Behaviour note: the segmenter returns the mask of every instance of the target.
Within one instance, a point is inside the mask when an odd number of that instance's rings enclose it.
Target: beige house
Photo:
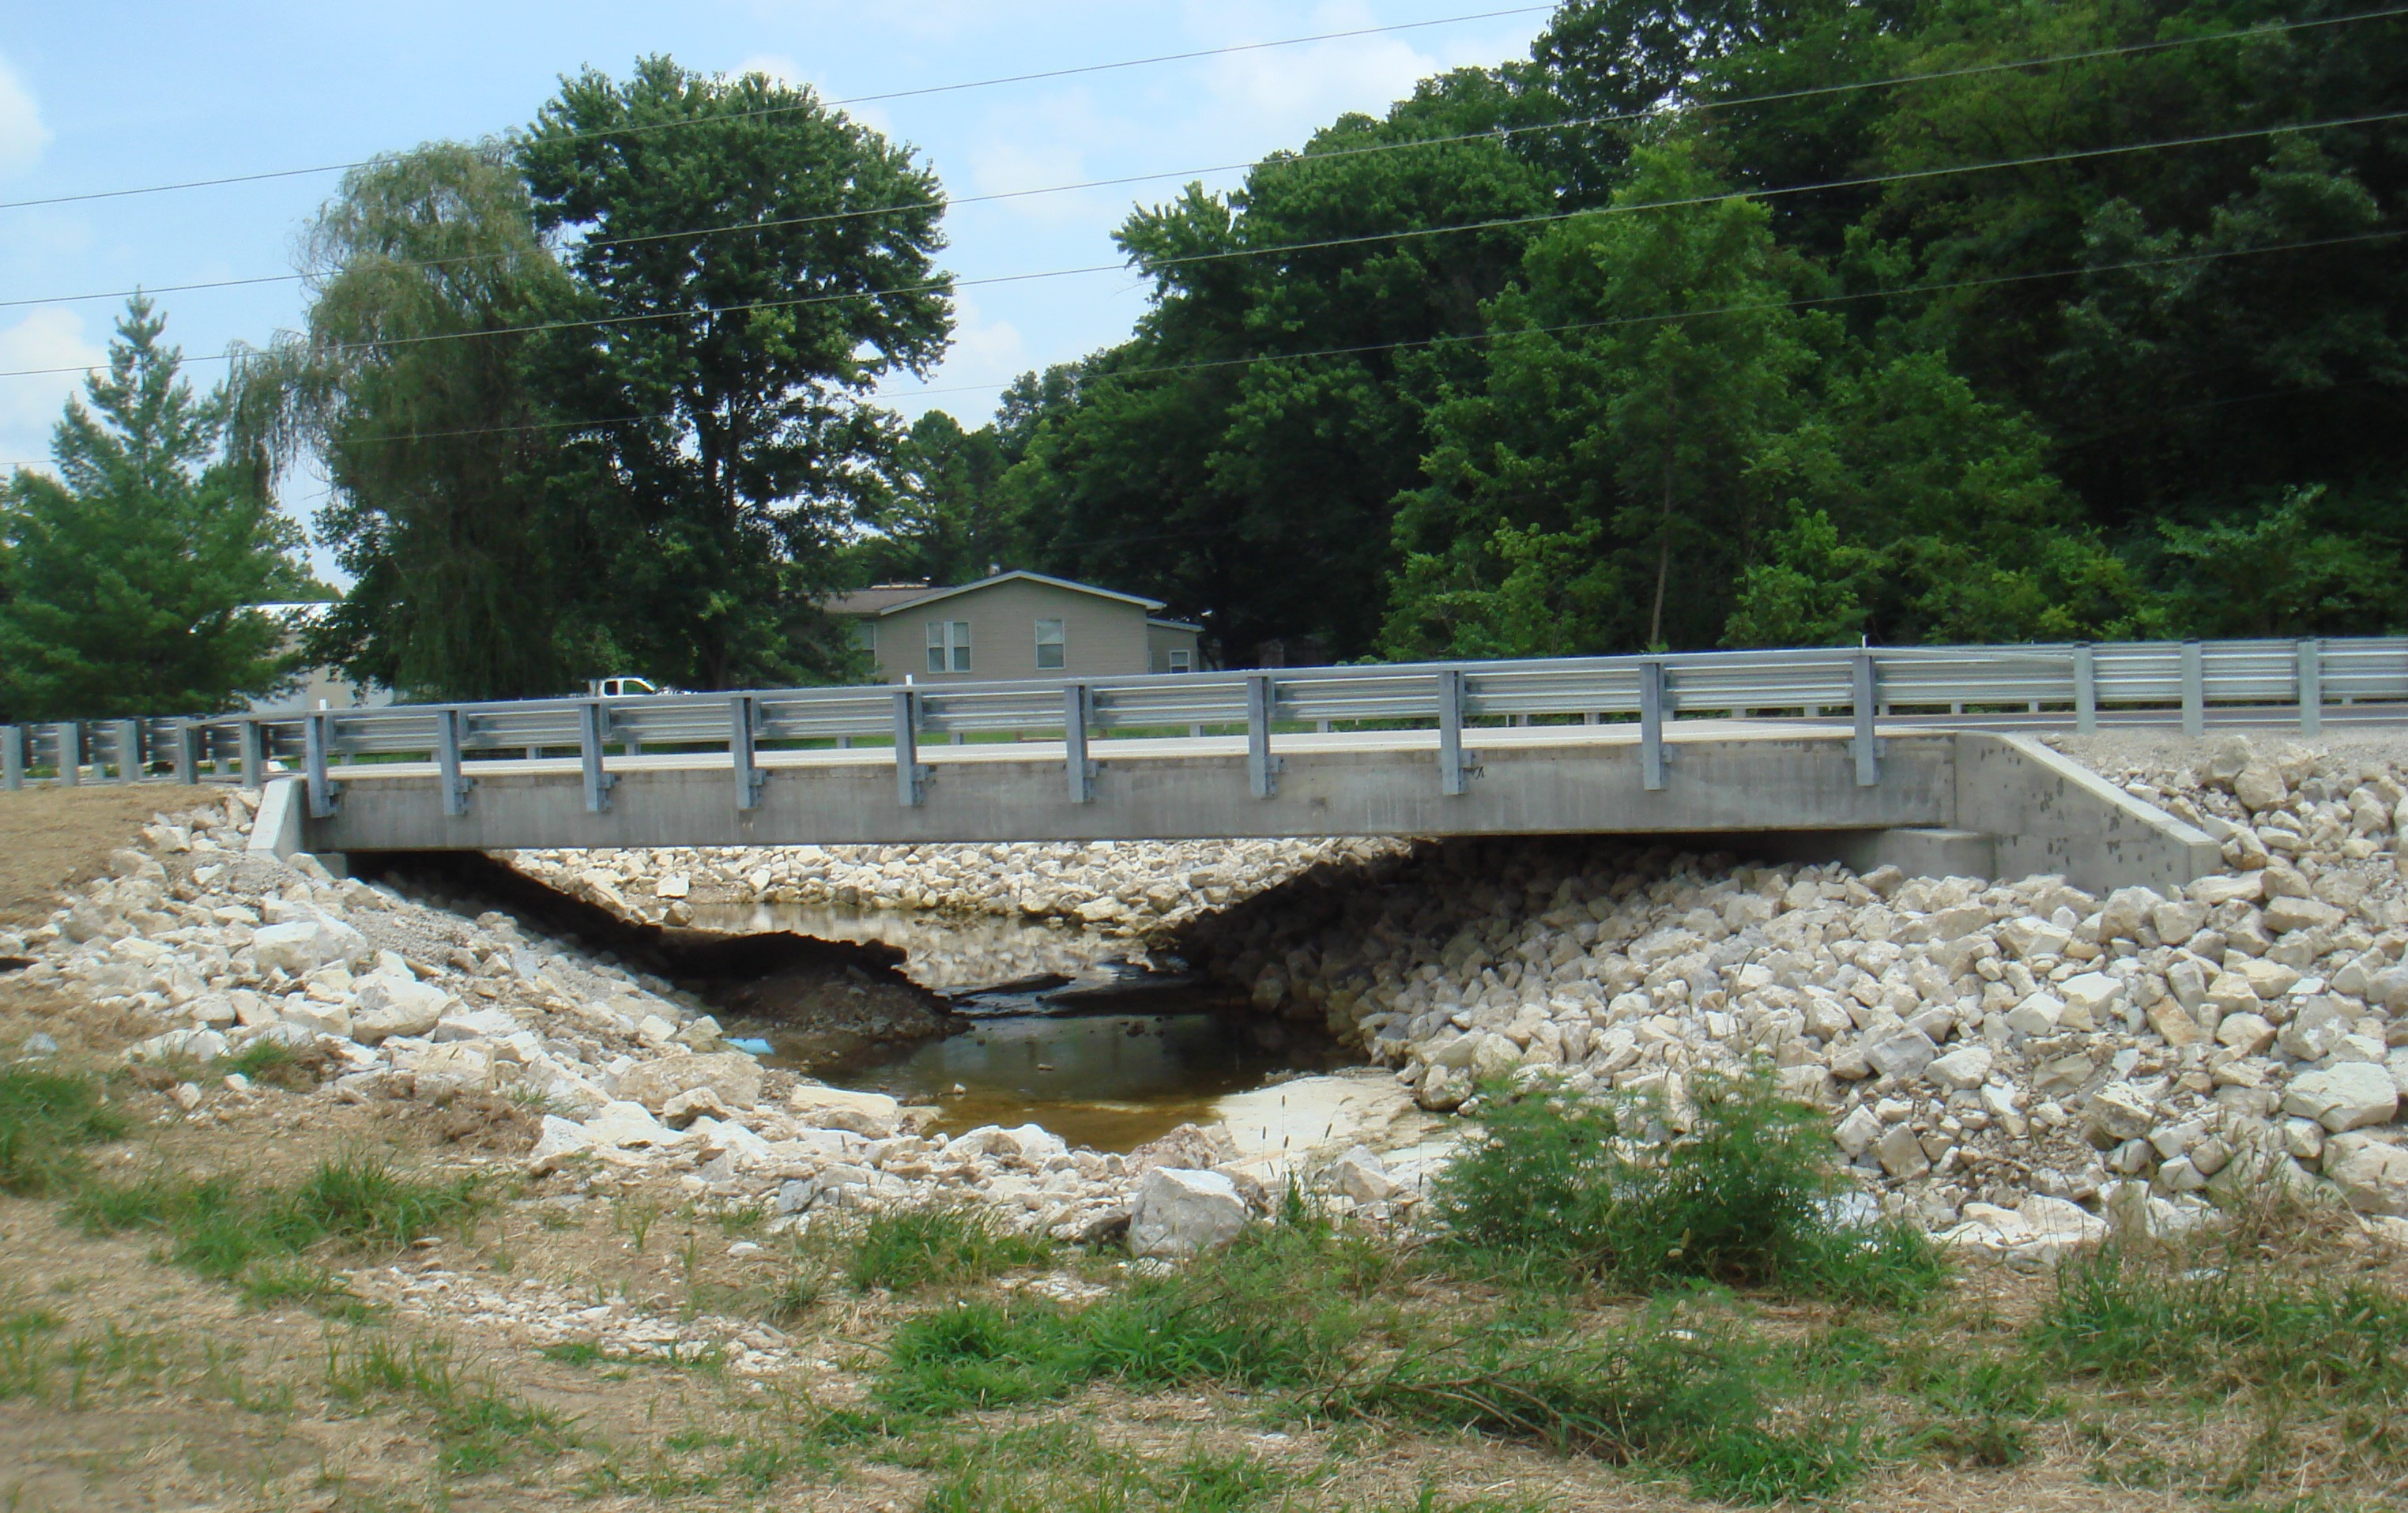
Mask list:
[[[1190,672],[1199,668],[1198,625],[1155,617],[1163,602],[1026,571],[1012,571],[957,587],[903,584],[882,585],[830,599],[825,608],[854,622],[856,644],[872,656],[882,683],[942,683],[1039,678]]]

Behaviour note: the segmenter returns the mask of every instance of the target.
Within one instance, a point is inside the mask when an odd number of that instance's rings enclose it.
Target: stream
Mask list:
[[[953,1135],[982,1124],[1037,1122],[1075,1144],[1125,1152],[1184,1122],[1208,1120],[1217,1098],[1262,1086],[1283,1074],[1327,1071],[1360,1063],[1326,1035],[1260,1014],[1240,994],[1188,972],[1178,962],[1132,959],[1130,942],[1059,924],[992,916],[958,918],[911,911],[799,905],[753,905],[694,909],[697,928],[740,934],[783,931],[822,939],[893,945],[908,953],[906,976],[946,1000],[965,1027],[935,1040],[877,1046],[810,1073],[826,1081],[944,1108],[939,1130]],[[798,1065],[806,1057],[775,1022],[738,1020],[725,1024],[729,1035],[767,1043],[769,1065]]]

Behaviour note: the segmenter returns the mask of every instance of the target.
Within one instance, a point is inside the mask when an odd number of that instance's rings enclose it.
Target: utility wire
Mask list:
[[[1141,261],[1137,271],[1159,277],[1160,270],[1201,264],[1554,223],[1570,220],[1695,207],[1742,199],[1760,199],[2089,160],[2102,157],[2408,119],[2408,109],[2315,121],[2241,129],[2148,142],[2074,150],[2026,157],[1853,177],[1799,185],[1725,191],[1670,199],[1587,207],[1446,226],[1419,228]],[[561,321],[331,345],[330,353],[389,350],[435,342],[584,329],[604,329],[688,318],[710,318],[1067,277],[1127,272],[1126,262],[957,280],[949,277],[907,286],[567,321]],[[90,371],[97,364],[0,372],[1,378]],[[239,350],[232,350],[184,360],[189,363],[232,361]]]
[[[1736,97],[1685,102],[1671,107],[1570,118],[1469,133],[1266,157],[1262,159],[956,197],[942,196],[839,211],[580,240],[570,251],[781,229],[882,215],[937,209],[1222,173],[1319,164],[1374,154],[1502,139],[1537,133],[1575,130],[1929,82],[2258,37],[2306,29],[2408,15],[2406,7],[2059,54]],[[320,275],[294,273],[136,288],[64,296],[0,300],[0,308],[122,299],[136,295],[182,293],[303,281]],[[445,268],[497,260],[516,253],[480,253],[452,258],[379,260],[380,268]]]
[[[2209,263],[2284,252],[2368,244],[2408,237],[2407,228],[2216,251],[2183,253],[2057,269],[1683,310],[1382,342],[1132,367],[1096,375],[1097,382],[1291,362],[1564,334],[1734,315],[1833,306],[2107,273]],[[677,418],[674,410],[536,423],[339,437],[340,446],[382,441],[422,441],[510,434],[594,429]],[[876,397],[888,401],[1005,389],[1011,381],[932,387],[882,393]],[[48,464],[21,462],[7,465],[25,468]]]
[[[1099,64],[1079,65],[944,85],[929,86],[778,107],[730,115],[557,134],[551,140],[580,140],[595,136],[630,136],[701,123],[757,118],[812,108],[826,108],[950,93],[1214,57],[1539,13],[1556,8],[1552,4],[1521,7],[1416,21],[1357,28],[1257,43],[1240,44]],[[339,172],[372,164],[380,159],[373,159],[228,176],[132,188],[0,202],[0,210],[102,200]]]

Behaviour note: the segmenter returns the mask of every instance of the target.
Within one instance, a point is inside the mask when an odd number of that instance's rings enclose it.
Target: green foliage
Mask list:
[[[609,495],[566,420],[562,335],[537,328],[584,313],[583,298],[538,234],[525,186],[501,149],[438,142],[351,169],[306,233],[303,258],[315,281],[307,329],[249,364],[250,422],[285,460],[322,457],[333,490],[317,526],[355,585],[310,632],[313,658],[425,699],[557,695],[609,660],[609,628],[619,611],[594,575],[596,533]]]
[[[1827,1122],[1815,1110],[1780,1098],[1770,1065],[1736,1077],[1707,1070],[1691,1075],[1686,1110],[1667,1110],[1653,1097],[1625,1092],[1581,1100],[1551,1083],[1485,1089],[1473,1116],[1478,1136],[1436,1184],[1434,1205],[1456,1246],[1479,1258],[1557,1262],[1635,1291],[1685,1279],[1779,1288],[1800,1294],[1889,1302],[1913,1299],[1938,1282],[1940,1263],[1920,1233],[1901,1224],[1857,1225],[1834,1218],[1833,1199],[1842,1192]]]
[[[2196,528],[2161,522],[2176,617],[2200,635],[2237,636],[2331,634],[2376,628],[2390,632],[2408,621],[2400,607],[2408,590],[2401,551],[2408,543],[2397,498],[2348,510],[2321,485],[2297,490],[2249,515],[2228,518]]]
[[[1005,1230],[988,1210],[968,1206],[924,1206],[883,1211],[871,1215],[849,1239],[844,1269],[846,1282],[859,1292],[880,1287],[904,1292],[931,1285],[964,1286],[1017,1267],[1042,1264],[1053,1256],[1055,1248],[1043,1237],[1020,1235]]]
[[[19,1068],[0,1069],[0,1192],[25,1196],[41,1196],[68,1187],[84,1168],[80,1148],[119,1138],[126,1132],[127,1120],[121,1111],[106,1103],[99,1083],[89,1078]]]
[[[402,1177],[379,1160],[342,1158],[320,1163],[302,1182],[290,1189],[253,1185],[226,1173],[199,1178],[162,1171],[130,1183],[88,1181],[71,1193],[67,1211],[93,1234],[156,1228],[167,1236],[171,1259],[208,1277],[237,1283],[259,1302],[319,1292],[292,1262],[323,1241],[347,1249],[394,1249],[441,1226],[471,1220],[482,1205],[476,1178],[427,1182]]]
[[[618,606],[617,640],[637,666],[684,688],[717,688],[792,681],[850,666],[838,628],[813,606],[838,576],[837,549],[859,511],[877,503],[898,440],[895,420],[866,398],[885,377],[925,373],[940,356],[951,330],[950,280],[934,266],[944,199],[938,180],[905,150],[818,99],[757,73],[721,79],[650,56],[624,81],[589,70],[567,79],[516,146],[539,232],[575,235],[564,257],[590,315],[609,323],[578,333],[566,400],[618,486],[592,537],[595,570]],[[693,236],[695,227],[757,224],[742,236]],[[707,308],[723,314],[662,321],[656,312]]]
[[[290,681],[283,622],[251,607],[322,594],[292,555],[301,535],[276,509],[263,460],[247,448],[226,446],[229,400],[222,394],[199,399],[180,375],[180,352],[160,342],[165,322],[137,295],[118,323],[106,375],[93,375],[54,432],[55,478],[22,469],[0,489],[0,719],[21,721],[221,712]]]

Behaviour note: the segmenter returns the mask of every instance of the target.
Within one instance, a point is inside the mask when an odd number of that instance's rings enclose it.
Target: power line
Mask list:
[[[2359,245],[2408,237],[2408,228],[2208,252],[2192,252],[2071,267],[1836,293],[1498,330],[1125,368],[1096,375],[1097,381],[1202,372],[1269,363],[1295,362],[1589,331],[1726,316],[1842,305],[2117,272],[2216,262],[2277,253]],[[679,411],[659,411],[547,422],[342,437],[342,445],[386,441],[423,441],[511,434],[593,429],[677,418]],[[880,394],[886,401],[1005,389],[1013,381],[929,387]],[[7,465],[22,467],[48,464],[21,462]]]
[[[712,123],[775,115],[809,108],[828,108],[950,93],[1370,36],[1402,32],[1552,11],[1554,4],[1520,7],[1417,21],[1357,28],[1263,42],[1240,44],[1093,64],[1079,65],[944,85],[928,86],[778,107],[706,119]],[[0,203],[0,210],[119,198],[346,171],[380,161],[375,159],[236,175],[110,191],[93,192]],[[595,136],[630,136],[701,123],[700,118],[557,135],[552,140],[580,140]]]
[[[1247,162],[1132,175],[977,195],[939,197],[846,210],[583,240],[575,245],[578,250],[779,229],[880,215],[951,207],[1213,174],[1324,163],[1380,153],[1501,139],[1530,134],[1587,128],[1986,75],[2265,36],[2294,31],[2408,15],[2408,6],[2390,8],[2039,57],[1968,65],[1958,68],[1681,104],[1668,110],[1640,110],[1564,119],[1478,132],[1269,157]],[[0,308],[121,299],[138,294],[157,294],[304,281],[313,275],[294,273],[137,288],[47,298],[0,300]],[[443,268],[495,260],[512,253],[481,253],[454,258],[383,260],[378,266],[388,268]]]
[[[1138,264],[1142,273],[1200,264],[1553,223],[1576,219],[1697,207],[1737,199],[1760,199],[2089,160],[2102,157],[2408,119],[2408,109],[2315,121],[2239,129],[2156,141],[2072,150],[2020,158],[1866,175],[1798,185],[1722,191],[1670,199],[1581,208],[1446,226],[1419,228],[1150,260]],[[716,317],[1058,278],[1127,271],[1123,263],[962,279],[943,278],[892,288],[508,326],[333,345],[333,353],[389,350],[440,341],[620,327],[679,319]],[[0,370],[0,378],[87,372],[98,364],[21,370]],[[232,361],[238,351],[231,350],[184,360],[189,363]]]

